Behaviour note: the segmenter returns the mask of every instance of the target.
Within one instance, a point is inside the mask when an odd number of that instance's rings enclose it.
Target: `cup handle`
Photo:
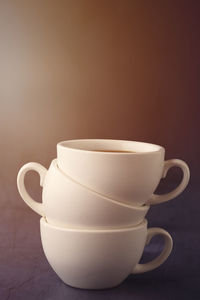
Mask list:
[[[164,238],[164,247],[160,255],[151,261],[147,263],[143,264],[137,264],[135,268],[133,269],[132,273],[135,274],[142,273],[153,270],[154,269],[158,267],[162,264],[163,264],[170,254],[173,246],[173,242],[172,238],[168,232],[163,229],[154,227],[156,228],[152,228],[148,229],[147,234],[146,246],[147,245],[148,245],[152,238],[156,235],[162,235]]]
[[[35,200],[31,198],[31,197],[28,193],[25,187],[24,182],[25,175],[28,171],[32,170],[38,172],[40,176],[40,185],[42,188],[47,169],[40,164],[39,163],[31,162],[30,162],[21,167],[21,168],[18,173],[17,178],[17,184],[18,190],[22,198],[29,207],[30,207],[36,212],[40,215],[44,217],[45,216],[44,213],[43,204],[35,201]]]
[[[165,202],[170,200],[178,196],[186,187],[189,181],[190,175],[189,167],[188,166],[184,161],[177,159],[173,159],[165,161],[164,165],[162,178],[165,178],[169,169],[175,166],[180,167],[183,173],[183,177],[181,183],[172,191],[168,193],[160,195],[154,194],[151,197],[147,202],[148,205],[153,205]]]

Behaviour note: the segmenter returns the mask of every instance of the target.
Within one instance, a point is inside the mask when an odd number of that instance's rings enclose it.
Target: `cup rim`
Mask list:
[[[94,155],[128,155],[126,156],[135,155],[145,155],[160,152],[165,151],[164,147],[161,146],[156,144],[144,142],[130,140],[126,140],[106,139],[69,139],[71,140],[60,141],[57,145],[57,149],[59,148],[71,150],[84,153],[91,153]],[[96,151],[88,149],[80,148],[75,147],[75,144],[79,144],[81,143],[85,144],[90,143],[95,143],[93,142],[101,143],[120,143],[120,142],[124,144],[124,146],[130,146],[130,144],[135,145],[138,147],[139,145],[145,147],[152,149],[153,150],[145,151],[138,151],[130,153],[122,152],[110,152]],[[125,148],[121,150],[130,151],[132,150],[125,149]],[[105,148],[105,144],[104,145]]]
[[[140,223],[136,225],[129,226],[121,228],[87,228],[82,227],[77,228],[67,227],[63,227],[55,225],[48,223],[45,217],[41,217],[40,220],[41,227],[42,226],[46,226],[52,229],[58,230],[59,231],[70,232],[74,232],[93,233],[113,233],[120,232],[118,233],[125,232],[134,231],[139,229],[142,228],[147,227],[148,223],[148,222],[146,218]]]
[[[90,193],[94,193],[96,196],[96,194],[100,197],[101,197],[106,201],[112,202],[115,205],[126,207],[130,209],[132,209],[138,211],[148,211],[150,207],[150,205],[144,204],[140,206],[130,204],[125,202],[121,202],[114,199],[109,198],[104,195],[92,190],[90,187],[87,187],[77,181],[73,178],[71,177],[62,170],[59,167],[57,163],[57,158],[56,158],[52,160],[51,164],[54,169],[55,167],[55,169],[69,180],[85,189],[86,187],[88,191],[89,190]]]

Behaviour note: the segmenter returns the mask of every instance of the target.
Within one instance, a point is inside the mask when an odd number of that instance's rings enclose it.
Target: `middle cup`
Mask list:
[[[49,223],[57,226],[78,228],[82,227],[87,228],[119,228],[137,225],[143,221],[149,209],[148,205],[140,206],[135,206],[129,205],[113,200],[94,192],[91,190],[86,188],[69,177],[58,168],[56,158],[52,162],[48,171],[41,165],[37,163],[28,163],[21,168],[18,174],[18,179],[17,181],[20,194],[24,201],[35,211],[46,218]],[[24,177],[26,172],[31,170],[37,171],[40,175],[41,183],[43,187],[42,200],[43,203],[38,203],[29,196],[24,185]]]

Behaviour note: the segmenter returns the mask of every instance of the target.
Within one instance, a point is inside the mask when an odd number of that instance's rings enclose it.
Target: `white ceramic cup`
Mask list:
[[[45,216],[48,222],[57,226],[70,227],[93,227],[98,228],[111,227],[125,227],[138,224],[142,222],[150,207],[146,205],[140,207],[128,205],[111,200],[103,196],[97,194],[89,190],[77,183],[60,170],[57,165],[57,161],[55,158],[52,162],[48,171],[41,165],[37,163],[28,163],[21,168],[18,174],[17,183],[20,194],[23,199],[31,208],[42,216]],[[33,200],[28,194],[24,185],[24,177],[26,172],[32,170],[37,171],[40,175],[40,181],[43,188],[42,199],[42,203],[39,203]]]
[[[58,166],[68,175],[87,187],[97,192],[114,200],[136,205],[143,205],[144,203],[155,204],[167,201],[176,197],[184,190],[188,183],[190,175],[189,169],[186,163],[181,160],[175,159],[164,161],[165,151],[163,147],[156,145],[147,143],[123,140],[99,139],[82,139],[78,140],[70,140],[61,142],[57,144],[57,152]],[[153,194],[161,178],[166,176],[169,169],[174,166],[180,167],[183,172],[183,177],[182,181],[176,189],[166,194],[160,195]],[[91,151],[93,150],[102,150],[135,151],[135,153],[120,153]]]
[[[165,230],[158,228],[153,228],[147,229],[147,221],[145,220],[138,226],[121,229],[109,230],[81,230],[56,227],[46,222],[44,218],[41,218],[40,225],[42,246],[48,262],[60,278],[67,284],[74,287],[86,289],[97,289],[110,288],[118,285],[124,281],[128,275],[138,273],[146,272],[154,269],[161,265],[168,257],[172,249],[172,238]],[[161,254],[150,262],[143,264],[138,263],[142,255],[145,245],[149,243],[151,238],[156,235],[163,235],[165,244]]]

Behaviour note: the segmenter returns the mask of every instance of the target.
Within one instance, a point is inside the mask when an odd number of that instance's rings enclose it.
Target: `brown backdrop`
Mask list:
[[[200,149],[199,136],[199,109],[200,51],[199,32],[200,25],[198,1],[92,1],[86,0],[70,1],[0,1],[0,135],[1,139],[0,178],[2,196],[0,202],[3,207],[10,201],[11,206],[24,206],[16,190],[16,178],[18,170],[25,162],[37,161],[48,167],[50,162],[56,155],[56,143],[62,140],[82,138],[104,138],[138,140],[160,144],[166,147],[166,158],[181,158],[188,162],[192,172],[192,182],[197,179],[195,174],[198,170]],[[39,191],[37,176],[28,175],[33,191]]]
[[[200,222],[199,215],[199,186],[198,181],[200,145],[199,136],[200,92],[200,1],[170,0],[48,0],[0,0],[0,299],[20,300],[79,299],[134,299],[199,299],[199,281],[200,252],[199,235]],[[166,149],[166,158],[181,158],[189,164],[191,171],[191,181],[186,191],[176,199],[165,204],[152,207],[148,214],[148,226],[160,226],[169,231],[174,241],[174,248],[167,262],[155,271],[136,276],[124,282],[119,288],[98,293],[71,289],[60,281],[48,264],[42,249],[39,230],[39,216],[26,206],[18,193],[16,185],[17,172],[22,165],[30,161],[40,162],[47,167],[56,155],[56,143],[62,140],[80,138],[104,138],[138,140],[163,145]],[[34,198],[41,202],[41,192],[38,175],[33,172],[27,175],[26,182],[29,191]],[[160,192],[167,191],[176,186],[182,175],[174,169],[160,185]],[[145,254],[150,261],[162,247],[162,242],[151,243]]]

